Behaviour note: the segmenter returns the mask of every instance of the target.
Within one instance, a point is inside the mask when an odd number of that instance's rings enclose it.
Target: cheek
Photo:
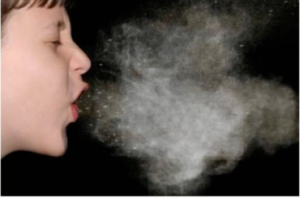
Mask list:
[[[5,110],[13,122],[19,130],[27,128],[28,132],[34,134],[41,133],[41,129],[46,133],[54,135],[55,134],[61,136],[61,130],[63,130],[68,115],[69,97],[69,69],[65,60],[46,50],[42,50],[28,49],[26,50],[14,50],[13,53],[6,53],[3,61],[2,84],[4,104],[3,103]]]
[[[33,57],[29,56],[23,56],[19,58],[20,62],[17,62],[14,68],[14,72],[15,74],[13,79],[23,88],[25,96],[29,98],[38,97],[42,103],[42,101],[46,101],[50,97],[59,97],[63,94],[66,94],[68,90],[68,86],[69,72],[67,64],[61,59],[50,54],[46,57],[45,55],[40,55],[36,54],[38,55]],[[28,93],[28,95],[25,94]]]

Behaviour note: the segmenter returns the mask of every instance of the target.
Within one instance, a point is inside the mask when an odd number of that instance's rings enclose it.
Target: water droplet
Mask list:
[[[239,45],[241,48],[245,46],[242,44]]]
[[[103,108],[105,108],[105,109],[109,107],[106,105],[104,105]]]
[[[87,95],[88,98],[90,98],[90,95]]]
[[[102,62],[101,64],[100,62],[99,66],[103,66]]]

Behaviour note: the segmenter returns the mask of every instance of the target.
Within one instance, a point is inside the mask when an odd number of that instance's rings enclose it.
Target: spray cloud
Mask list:
[[[112,38],[103,43],[104,47],[98,52],[98,58],[108,65],[112,65],[120,71],[116,82],[109,84],[102,82],[96,83],[96,98],[93,109],[96,121],[92,134],[102,142],[120,149],[121,154],[131,157],[139,158],[145,162],[142,166],[149,181],[149,187],[160,193],[189,194],[205,184],[206,177],[212,174],[220,174],[231,171],[243,156],[252,149],[259,147],[271,154],[279,147],[288,145],[298,140],[297,128],[297,109],[296,96],[290,88],[277,82],[251,77],[241,73],[238,67],[242,62],[242,55],[239,50],[243,47],[243,43],[252,38],[252,30],[258,26],[257,20],[252,17],[246,10],[235,7],[229,12],[214,13],[208,4],[196,4],[184,9],[165,11],[160,19],[155,20],[145,19],[129,22],[114,28]]]

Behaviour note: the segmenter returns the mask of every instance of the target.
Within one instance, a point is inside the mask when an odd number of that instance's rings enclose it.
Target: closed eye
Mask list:
[[[62,44],[60,40],[55,41],[51,42],[55,45],[61,45]]]

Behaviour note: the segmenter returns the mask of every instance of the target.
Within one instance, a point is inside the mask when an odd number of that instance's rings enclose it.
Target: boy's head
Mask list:
[[[1,0],[2,11],[2,29],[3,35],[1,52],[2,54],[2,96],[1,100],[2,110],[2,157],[11,152],[19,150],[25,150],[53,156],[58,156],[64,154],[67,144],[65,131],[67,125],[76,120],[78,113],[74,103],[83,90],[87,88],[87,84],[82,81],[81,75],[88,71],[90,67],[90,61],[83,51],[73,42],[71,35],[71,25],[66,11],[64,7],[64,0]]]

